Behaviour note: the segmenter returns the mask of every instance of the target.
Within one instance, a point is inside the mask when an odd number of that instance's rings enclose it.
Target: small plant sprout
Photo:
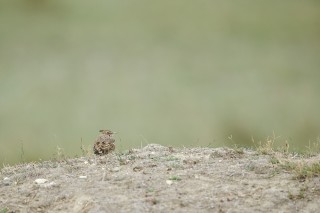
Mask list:
[[[173,176],[169,177],[169,180],[178,181],[183,180],[178,176]]]

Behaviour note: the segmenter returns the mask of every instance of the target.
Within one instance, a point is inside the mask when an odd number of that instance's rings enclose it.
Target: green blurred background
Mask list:
[[[152,143],[175,146],[220,146],[234,143],[253,147],[252,136],[256,142],[274,134],[281,136],[277,141],[281,144],[287,140],[293,148],[302,149],[309,144],[319,140],[320,130],[320,1],[312,0],[263,0],[238,1],[188,0],[135,1],[129,0],[96,0],[92,1],[78,0],[0,0],[0,164],[52,158],[57,146],[61,147],[67,155],[81,154],[80,145],[91,146],[100,129],[109,129],[120,132],[116,137],[118,150],[122,150]]]

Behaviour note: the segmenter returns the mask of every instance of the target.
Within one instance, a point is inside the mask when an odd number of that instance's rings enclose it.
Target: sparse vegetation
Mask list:
[[[168,158],[167,156],[165,160],[168,161],[176,161],[180,159],[174,156],[168,156]]]
[[[233,147],[233,149],[236,153],[242,155],[240,154],[244,154],[245,147],[242,147],[237,144],[234,144]]]
[[[305,155],[309,157],[315,156],[316,155],[320,153],[320,136],[318,137],[317,138],[315,142],[310,142],[309,140],[309,144],[310,145],[306,146],[306,150]]]
[[[175,148],[174,152],[179,158],[172,154],[168,148],[160,145],[151,144],[146,147],[123,152],[116,152],[106,156],[96,156],[90,155],[77,158],[68,158],[63,154],[63,150],[58,147],[56,156],[53,160],[5,167],[1,170],[0,177],[1,196],[0,205],[4,212],[21,210],[21,208],[31,211],[38,209],[49,211],[72,210],[78,205],[77,209],[90,209],[94,211],[104,206],[106,201],[105,197],[110,198],[115,210],[129,210],[134,211],[134,206],[140,206],[151,211],[161,208],[167,209],[169,205],[171,210],[183,208],[187,211],[194,211],[193,206],[184,204],[189,202],[198,203],[206,209],[219,210],[212,207],[212,201],[219,202],[221,207],[225,210],[234,210],[232,206],[238,206],[249,211],[259,208],[265,201],[272,205],[273,210],[278,208],[279,197],[287,196],[289,200],[283,200],[281,208],[289,212],[294,211],[299,204],[291,204],[296,200],[307,200],[314,204],[309,206],[318,206],[318,191],[314,190],[316,178],[320,175],[319,154],[309,158],[301,156],[292,155],[284,150],[279,152],[273,147],[268,145],[267,149],[257,149],[262,150],[269,150],[267,156],[261,152],[245,149],[238,150],[227,148]],[[37,178],[44,178],[48,181],[43,185],[34,183]],[[253,195],[260,197],[268,196],[257,204]],[[12,189],[18,185],[21,194]],[[75,187],[82,193],[74,193]],[[58,186],[60,190],[50,190]],[[112,196],[120,199],[112,200]],[[228,200],[228,202],[221,202],[221,200]],[[259,190],[255,189],[258,183]],[[244,184],[237,184],[244,181]],[[15,204],[19,201],[19,205]]]
[[[271,156],[270,161],[272,164],[278,164],[279,162],[279,161],[275,156]]]
[[[175,162],[171,162],[167,164],[168,168],[169,168],[172,169],[170,168],[177,169],[182,169],[183,167],[181,163]]]
[[[306,195],[308,188],[309,187],[301,187],[298,194],[293,194],[293,193],[289,191],[288,194],[288,198],[292,200],[297,200],[304,199]]]
[[[177,181],[183,180],[178,176],[171,176],[167,179]]]
[[[54,155],[52,160],[57,161],[65,160],[67,157],[64,152],[63,148],[62,148],[58,146],[56,148],[56,153]]]
[[[296,178],[300,180],[304,180],[308,178],[318,177],[320,174],[320,165],[319,161],[311,163],[309,162],[305,162],[305,158],[315,156],[320,154],[320,150],[318,150],[318,143],[314,143],[312,146],[313,148],[309,145],[307,152],[303,156],[301,153],[300,158],[296,159],[291,159],[292,156],[297,156],[289,152],[289,145],[286,140],[283,149],[275,148],[275,141],[280,137],[277,137],[274,134],[272,138],[268,137],[265,142],[259,142],[259,146],[256,146],[256,150],[259,154],[263,154],[270,155],[270,163],[272,164],[279,165],[283,169],[294,173]]]
[[[81,145],[80,147],[82,155],[83,156],[87,157],[93,154],[92,151],[92,145],[90,145],[86,146],[82,144],[82,143],[81,141]]]
[[[136,159],[136,155],[135,157],[130,151],[123,151],[125,152],[119,151],[121,152],[115,152],[115,156],[116,155],[118,160],[120,164],[121,165],[125,165],[129,163],[130,161],[134,161]]]
[[[145,191],[148,193],[156,192],[155,191],[155,189],[153,188],[149,188]]]
[[[0,212],[1,213],[7,213],[8,211],[8,209],[7,208],[3,208]]]
[[[258,144],[256,144],[254,138],[252,138],[253,145],[254,143],[256,147],[256,150],[259,154],[270,155],[274,154],[275,151],[274,150],[275,147],[274,147],[276,139],[280,138],[274,134],[273,135],[272,137],[267,137],[265,141],[259,141]]]
[[[296,174],[296,178],[300,180],[304,180],[308,178],[319,177],[320,175],[320,163],[318,162],[310,164],[305,162],[299,162],[297,163],[291,163],[291,167],[288,167]]]

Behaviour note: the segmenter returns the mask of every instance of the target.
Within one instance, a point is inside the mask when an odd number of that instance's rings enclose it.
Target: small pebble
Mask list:
[[[57,185],[55,182],[51,182],[49,183],[45,183],[40,185],[40,187],[45,188],[50,188]]]
[[[115,167],[110,171],[115,172],[116,172],[120,171],[120,167]]]
[[[137,166],[133,168],[133,171],[137,172],[142,170],[144,168]]]
[[[86,179],[88,177],[86,176],[79,176],[80,179]]]
[[[34,182],[37,184],[43,184],[49,181],[46,179],[36,179]]]
[[[166,182],[168,185],[172,185],[173,181],[171,180],[166,180]]]
[[[5,186],[9,186],[10,184],[10,178],[8,177],[4,177],[3,180],[3,182]]]

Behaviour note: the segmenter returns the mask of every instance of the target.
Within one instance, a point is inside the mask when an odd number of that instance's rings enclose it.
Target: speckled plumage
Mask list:
[[[99,155],[105,155],[111,152],[115,149],[115,139],[111,136],[115,133],[109,130],[100,130],[101,134],[96,138],[93,148],[94,154]]]

